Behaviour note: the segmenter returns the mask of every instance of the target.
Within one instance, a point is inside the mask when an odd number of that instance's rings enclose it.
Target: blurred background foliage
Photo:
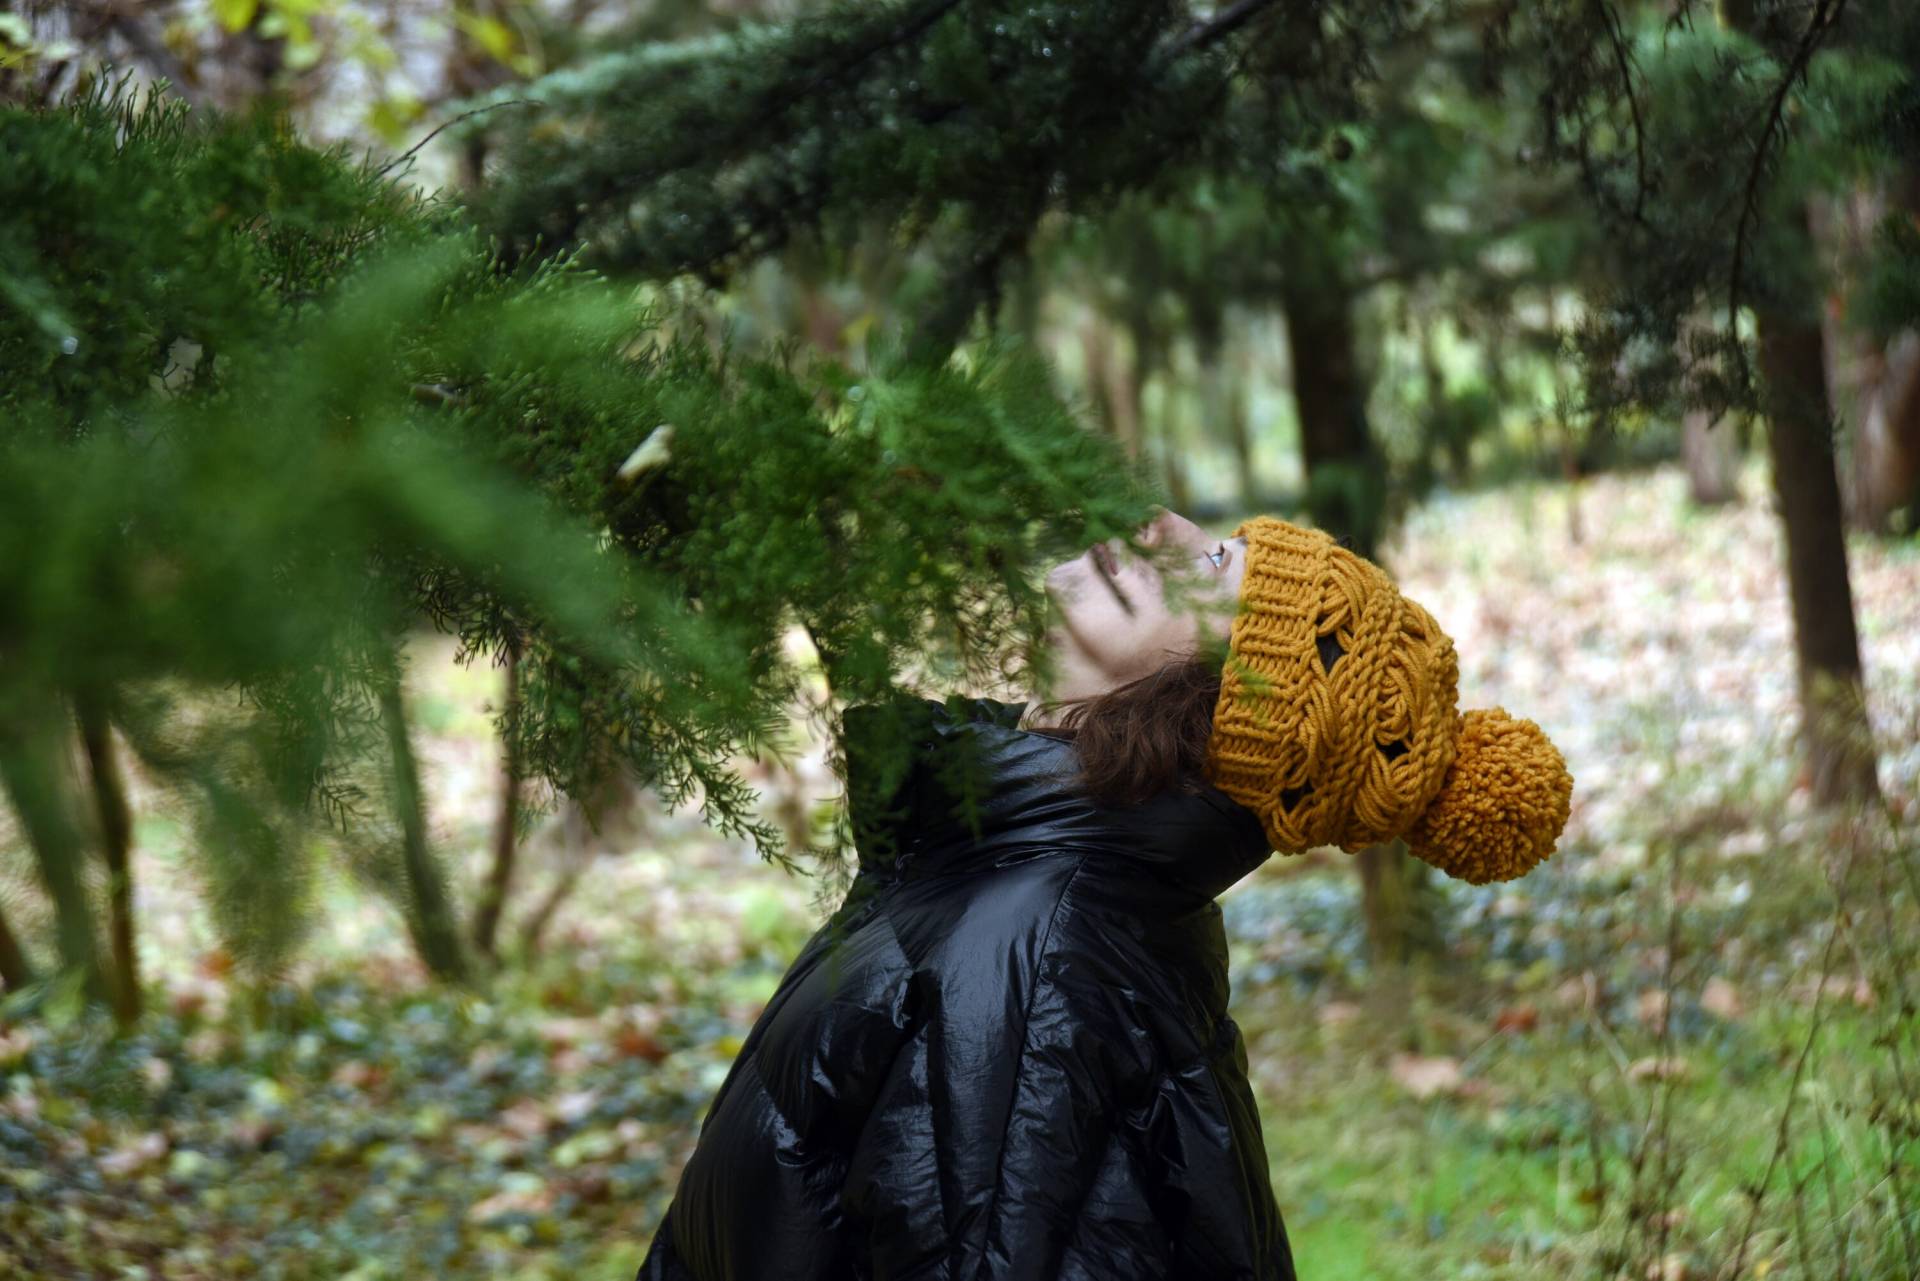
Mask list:
[[[1480,666],[1463,675],[1562,741],[1580,784],[1564,858],[1507,891],[1437,884],[1395,846],[1273,865],[1227,901],[1277,1181],[1309,1275],[1912,1276],[1920,1259],[1920,1104],[1913,1055],[1914,543],[1920,486],[1920,14],[1892,0],[1447,0],[784,3],[603,0],[22,0],[0,24],[0,733],[2,1149],[0,1260],[36,1275],[561,1275],[632,1266],[736,1039],[850,866],[841,711],[914,693],[1022,697],[1047,671],[1041,570],[1168,504],[1224,531],[1255,510],[1318,523],[1402,574]],[[190,1191],[184,1218],[104,1212],[129,1189],[148,1204]],[[882,775],[903,757],[883,739],[862,753]]]

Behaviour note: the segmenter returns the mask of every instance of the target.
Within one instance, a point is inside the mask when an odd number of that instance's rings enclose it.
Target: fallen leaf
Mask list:
[[[1458,1060],[1448,1057],[1428,1057],[1403,1053],[1393,1056],[1390,1067],[1390,1074],[1396,1082],[1416,1098],[1423,1099],[1442,1093],[1458,1093],[1464,1080]]]
[[[1690,1076],[1690,1067],[1686,1060],[1677,1056],[1664,1057],[1648,1056],[1635,1061],[1628,1067],[1628,1076],[1634,1080],[1684,1080]]]
[[[1495,1030],[1501,1032],[1530,1032],[1537,1027],[1539,1019],[1538,1009],[1528,1003],[1501,1008],[1495,1020]]]
[[[126,1177],[155,1162],[167,1155],[170,1145],[168,1137],[163,1132],[153,1131],[144,1134],[102,1156],[96,1163],[102,1172],[114,1177]]]
[[[1726,979],[1716,976],[1704,985],[1700,1002],[1703,1009],[1718,1018],[1729,1021],[1736,1019],[1743,1013],[1743,1004],[1734,986]]]
[[[1360,1006],[1354,1003],[1339,1001],[1330,1001],[1320,1007],[1317,1018],[1322,1026],[1337,1027],[1348,1023],[1360,1014]]]

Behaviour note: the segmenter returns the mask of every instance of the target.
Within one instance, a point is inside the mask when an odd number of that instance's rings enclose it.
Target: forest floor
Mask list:
[[[1368,972],[1354,876],[1339,854],[1273,860],[1223,899],[1233,950],[1235,1012],[1246,1033],[1277,1196],[1305,1279],[1920,1276],[1920,1101],[1907,1074],[1918,1052],[1907,970],[1915,940],[1920,770],[1920,541],[1854,541],[1852,565],[1888,805],[1878,820],[1816,814],[1793,764],[1794,670],[1778,534],[1761,473],[1748,472],[1743,505],[1689,512],[1680,473],[1665,469],[1582,484],[1577,543],[1560,484],[1448,498],[1419,510],[1384,559],[1457,641],[1464,707],[1499,705],[1540,722],[1564,750],[1576,779],[1575,810],[1556,858],[1510,886],[1443,886],[1443,954],[1406,975]],[[643,800],[612,827],[540,947],[466,995],[427,983],[390,906],[343,877],[320,888],[326,906],[293,974],[266,992],[245,988],[195,905],[190,835],[158,806],[140,805],[136,874],[150,1017],[128,1038],[53,1008],[28,1021],[0,1014],[0,1276],[43,1278],[623,1278],[631,1275],[740,1038],[820,913],[817,893],[740,846]],[[458,855],[465,902],[477,883],[498,780],[486,713],[499,673],[453,666],[445,642],[428,640],[417,654],[413,697],[440,848]],[[769,778],[771,807],[802,816],[834,793],[816,752]],[[538,899],[558,857],[551,827],[530,842],[521,911]]]

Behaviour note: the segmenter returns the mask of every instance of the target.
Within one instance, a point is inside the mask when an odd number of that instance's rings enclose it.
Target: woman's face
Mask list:
[[[1093,546],[1080,556],[1053,567],[1044,582],[1060,619],[1050,638],[1061,663],[1063,681],[1077,693],[1092,693],[1095,685],[1113,688],[1195,655],[1206,638],[1225,644],[1237,609],[1246,556],[1246,539],[1217,539],[1186,518],[1164,509],[1141,530],[1137,539],[1147,555],[1131,554],[1119,538]]]

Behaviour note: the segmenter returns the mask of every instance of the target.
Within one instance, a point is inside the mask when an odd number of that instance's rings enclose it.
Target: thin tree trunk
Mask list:
[[[67,714],[62,704],[50,703],[22,712],[19,723],[0,732],[0,778],[34,854],[42,882],[54,905],[57,943],[63,969],[80,972],[88,995],[104,1001],[108,995],[99,966],[95,932],[83,878],[85,844],[70,775]]]
[[[477,904],[473,924],[473,943],[480,954],[494,960],[497,928],[511,882],[517,855],[517,829],[522,783],[520,764],[510,735],[503,740],[500,810],[495,823],[492,863]],[[504,703],[506,724],[511,727],[518,718],[520,653],[518,643],[509,642],[506,650]]]
[[[1795,627],[1803,737],[1817,805],[1876,796],[1875,760],[1865,708],[1862,668],[1844,539],[1840,495],[1830,430],[1832,421],[1821,326],[1812,305],[1793,312],[1777,304],[1756,309],[1760,368],[1774,486],[1784,527],[1787,579]]]
[[[464,979],[467,973],[456,922],[442,871],[433,857],[429,845],[423,797],[402,700],[400,671],[396,657],[388,656],[380,683],[379,702],[390,755],[392,800],[402,832],[402,859],[409,897],[408,923],[422,960],[437,977],[454,980]]]
[[[1865,532],[1886,533],[1892,531],[1894,514],[1904,508],[1920,507],[1920,335],[1908,331],[1875,352],[1868,368],[1869,380],[1862,391],[1851,456],[1848,524]]]
[[[1384,527],[1385,468],[1368,427],[1350,293],[1306,280],[1288,291],[1285,301],[1288,339],[1307,480],[1309,510],[1319,527],[1336,536],[1348,538],[1354,551],[1373,559]],[[1408,854],[1403,842],[1393,841],[1370,846],[1357,855],[1370,953],[1380,968],[1394,967],[1433,946],[1437,913],[1428,867]]]
[[[1128,329],[1130,340],[1129,358],[1121,368],[1114,382],[1112,400],[1116,434],[1130,458],[1139,459],[1145,446],[1144,418],[1144,394],[1151,357],[1149,336],[1143,325],[1130,322]]]
[[[1376,549],[1384,527],[1385,467],[1372,438],[1366,415],[1366,392],[1360,373],[1351,297],[1310,286],[1288,290],[1284,302],[1295,398],[1299,417],[1309,513],[1320,527],[1351,542],[1352,549],[1370,558]]]
[[[1214,405],[1224,424],[1236,462],[1239,501],[1243,512],[1252,513],[1260,507],[1258,479],[1255,470],[1255,447],[1240,361],[1228,359],[1226,350],[1216,351],[1211,367],[1211,376]]]
[[[1842,506],[1848,527],[1872,533],[1893,532],[1896,512],[1920,503],[1920,335],[1908,330],[1886,339],[1845,321],[1846,299],[1822,312],[1830,393],[1841,420],[1851,425],[1846,448],[1841,453]],[[1920,170],[1908,165],[1889,182],[1859,188],[1839,198],[1813,198],[1809,203],[1813,235],[1830,257],[1843,261],[1872,254],[1879,228],[1891,212],[1920,217]]]
[[[1117,376],[1114,367],[1111,332],[1105,319],[1096,313],[1089,315],[1080,328],[1087,394],[1093,406],[1096,419],[1117,442],[1122,440],[1115,401],[1114,380]]]
[[[1162,438],[1158,451],[1164,483],[1173,509],[1180,512],[1192,511],[1192,496],[1180,447],[1175,437],[1173,415],[1169,412],[1160,416],[1159,432]]]
[[[102,708],[90,698],[80,698],[75,701],[81,737],[88,762],[103,859],[108,873],[109,944],[113,970],[113,1001],[116,1020],[124,1027],[138,1021],[142,1006],[132,904],[131,817],[122,773],[112,741],[109,721]]]
[[[543,942],[544,934],[557,910],[573,891],[591,859],[585,811],[581,801],[570,800],[563,822],[562,868],[539,903],[523,922],[521,928],[521,948],[526,956],[536,955]]]
[[[1561,475],[1566,488],[1569,545],[1580,546],[1584,540],[1584,524],[1581,505],[1579,447],[1572,419],[1572,399],[1563,362],[1555,360],[1552,367],[1556,396],[1554,413],[1559,436]],[[1549,287],[1545,299],[1549,328],[1557,338],[1560,329],[1557,294]]]
[[[1196,359],[1198,365],[1202,431],[1224,432],[1236,463],[1237,498],[1241,511],[1251,513],[1259,504],[1253,468],[1254,452],[1238,362],[1230,357],[1225,312],[1211,315],[1207,323],[1195,325],[1194,339]]]
[[[9,992],[17,992],[35,980],[33,970],[5,916],[4,912],[0,910],[0,980]]]
[[[1865,707],[1863,678],[1843,532],[1841,500],[1831,429],[1834,420],[1819,302],[1814,298],[1776,299],[1755,306],[1762,394],[1774,488],[1783,523],[1788,585],[1795,628],[1802,739],[1816,803],[1824,806],[1877,795],[1876,764]],[[1776,253],[1787,261],[1814,261],[1813,209],[1804,204],[1773,230],[1781,237]],[[1752,0],[1722,0],[1721,19],[1729,27],[1763,39],[1762,14]]]
[[[1362,905],[1368,933],[1370,960],[1379,969],[1402,967],[1419,956],[1436,951],[1439,943],[1430,868],[1410,855],[1404,842],[1396,839],[1366,848],[1358,856],[1359,873],[1362,879]]]
[[[1738,448],[1731,426],[1703,409],[1693,408],[1684,413],[1682,427],[1682,453],[1688,479],[1689,499],[1693,505],[1704,508],[1724,505],[1738,498],[1737,479]]]

